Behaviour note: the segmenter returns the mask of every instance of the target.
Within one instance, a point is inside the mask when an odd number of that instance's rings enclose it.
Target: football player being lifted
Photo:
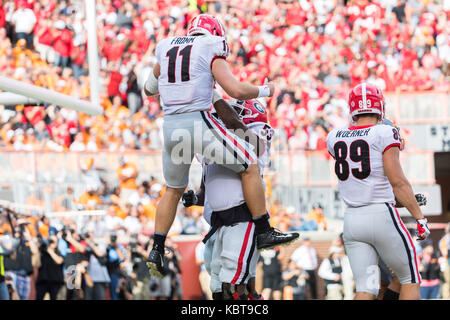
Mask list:
[[[232,74],[226,60],[229,50],[225,37],[225,31],[219,20],[210,15],[202,14],[191,20],[187,35],[183,37],[169,37],[162,40],[157,44],[156,51],[157,62],[146,83],[144,89],[147,95],[155,95],[159,93],[164,116],[163,129],[164,142],[162,159],[163,165],[163,173],[167,188],[157,207],[155,222],[154,244],[147,261],[147,265],[151,274],[162,278],[164,247],[165,239],[175,217],[178,203],[188,184],[190,167],[195,154],[200,154],[207,159],[224,166],[241,176],[243,193],[254,223],[258,249],[290,242],[299,234],[283,234],[270,227],[268,213],[266,209],[264,189],[260,177],[259,167],[257,163],[258,150],[263,151],[263,141],[259,140],[257,148],[232,132],[213,118],[209,111],[213,97],[213,88],[216,81],[230,97],[241,100],[273,96],[274,86],[270,83],[259,86],[239,82]],[[218,115],[229,129],[239,129],[247,134],[250,141],[258,141],[258,137],[248,129],[228,104],[214,103]]]
[[[385,110],[384,98],[380,90],[374,85],[362,83],[353,88],[349,95],[349,105],[351,115],[356,124],[342,129],[335,128],[327,135],[327,147],[335,162],[335,170],[338,180],[338,190],[347,207],[344,216],[344,227],[343,238],[356,284],[356,292],[355,299],[374,299],[379,289],[379,280],[378,258],[380,257],[397,275],[401,285],[399,299],[420,299],[420,277],[414,243],[399,215],[395,206],[396,202],[404,206],[417,221],[417,234],[420,241],[428,237],[430,232],[410,184],[403,172],[399,159],[401,140],[398,130],[392,126],[378,123],[384,120]]]
[[[212,227],[205,237],[205,262],[207,269],[211,276],[211,289],[214,299],[237,300],[262,299],[255,289],[255,280],[256,268],[259,255],[256,245],[255,226],[250,212],[244,198],[241,175],[226,167],[201,157],[203,173],[201,188],[195,195],[192,189],[183,195],[183,202],[184,206],[199,205],[204,205],[204,217]],[[270,157],[270,148],[273,130],[267,122],[267,114],[261,103],[255,99],[243,101],[234,101],[230,104],[238,113],[243,122],[265,142],[265,152],[257,159],[262,173],[265,166],[269,165]]]

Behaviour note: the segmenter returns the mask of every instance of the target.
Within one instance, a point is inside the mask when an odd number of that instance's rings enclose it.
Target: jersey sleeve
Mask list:
[[[210,58],[210,66],[212,69],[212,65],[215,59],[225,59],[228,57],[229,53],[229,48],[226,40],[224,37],[212,36],[208,39],[208,43]]]
[[[334,133],[334,130],[327,135],[327,138],[326,140],[328,152],[333,158],[335,158],[334,149],[332,143],[333,145],[333,139],[332,137]]]
[[[393,147],[397,147],[400,148],[401,146],[401,140],[400,135],[397,128],[387,125],[379,125],[379,137],[377,145],[378,150],[382,152],[383,153],[389,149]]]
[[[162,39],[157,45],[155,49],[155,55],[158,63],[161,65],[161,59],[162,61],[165,55],[167,49],[168,51],[168,46],[173,39],[173,37],[169,37],[169,38]]]

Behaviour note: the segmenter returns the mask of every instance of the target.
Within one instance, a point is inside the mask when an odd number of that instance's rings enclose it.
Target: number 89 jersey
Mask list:
[[[220,58],[226,59],[229,53],[229,49],[225,38],[217,36],[203,35],[199,36],[169,37],[160,41],[155,50],[156,58],[160,66],[160,75],[158,79],[158,86],[164,114],[175,114],[209,110],[212,101],[213,89],[215,82],[211,70],[212,64],[215,59]]]
[[[335,129],[330,132],[327,137],[327,147],[329,152],[335,160],[334,170],[338,178],[338,189],[341,197],[346,204],[351,207],[357,207],[377,203],[395,203],[395,198],[389,181],[384,171],[382,155],[385,151],[392,147],[400,147],[400,137],[397,129],[387,125],[380,124],[371,126],[354,126],[343,129]]]

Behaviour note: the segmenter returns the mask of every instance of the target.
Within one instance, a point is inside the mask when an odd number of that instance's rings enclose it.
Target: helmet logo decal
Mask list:
[[[260,103],[258,102],[254,102],[253,105],[256,110],[262,114],[266,113],[265,112],[264,109]]]

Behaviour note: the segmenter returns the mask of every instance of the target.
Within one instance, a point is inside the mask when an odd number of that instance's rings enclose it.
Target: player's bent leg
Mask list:
[[[202,148],[201,153],[205,158],[214,162],[220,164],[241,175],[244,198],[256,225],[256,234],[259,236],[257,241],[259,250],[287,244],[293,242],[299,237],[299,233],[284,234],[276,231],[270,227],[268,215],[265,204],[265,194],[263,185],[256,156],[252,149],[251,145],[227,129],[215,118],[208,112],[201,112],[207,134],[203,134]]]
[[[249,165],[246,170],[241,172],[242,185],[245,201],[252,215],[255,226],[255,231],[257,238],[257,246],[258,250],[268,249],[280,245],[287,245],[293,242],[299,237],[299,233],[289,233],[285,234],[277,231],[271,228],[269,221],[270,216],[267,212],[265,204],[265,194],[258,164],[254,163]]]
[[[253,218],[262,216],[267,213],[264,188],[261,177],[260,169],[258,163],[253,163],[248,166],[246,170],[240,173],[242,181],[242,187],[246,203],[251,213]]]

